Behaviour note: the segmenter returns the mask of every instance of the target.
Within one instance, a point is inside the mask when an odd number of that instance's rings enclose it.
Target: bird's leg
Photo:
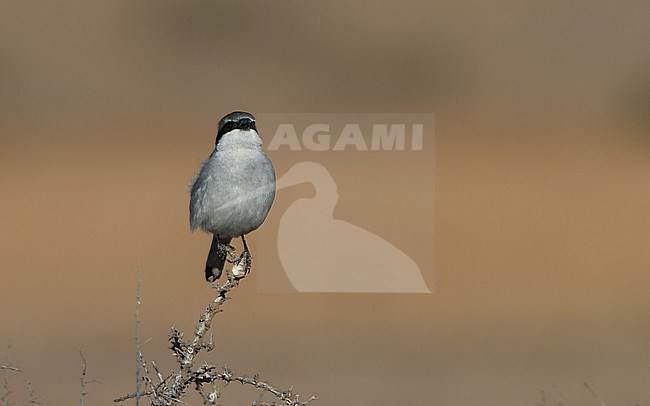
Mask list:
[[[245,274],[249,274],[252,264],[252,257],[249,249],[248,248],[244,235],[241,236],[244,249],[242,253],[242,257],[244,258],[245,264]]]
[[[234,253],[236,249],[233,245],[220,243],[221,244],[220,246],[221,248],[225,254],[226,260],[230,263],[234,263],[238,261],[240,259],[236,258],[235,259]]]
[[[252,264],[252,257],[244,236],[241,236],[244,248],[241,255],[228,261],[235,264],[232,269],[232,273],[236,280],[244,277],[250,272]]]

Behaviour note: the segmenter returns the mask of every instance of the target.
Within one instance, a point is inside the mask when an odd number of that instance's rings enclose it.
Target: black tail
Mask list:
[[[230,244],[230,239],[226,241],[221,241],[214,235],[206,263],[205,272],[206,280],[211,283],[217,280],[221,275],[223,270],[227,255],[226,245]]]

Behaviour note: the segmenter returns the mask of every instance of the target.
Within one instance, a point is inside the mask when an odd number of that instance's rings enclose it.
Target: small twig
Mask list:
[[[162,374],[156,364],[155,361],[152,361],[151,364],[155,371],[158,378],[160,384],[167,381],[163,378]]]
[[[144,372],[145,374],[143,378],[145,382],[147,387],[154,388],[148,393],[155,395],[157,398],[158,396],[156,392],[156,387],[151,380],[149,371],[147,365],[145,361],[142,357],[142,354],[140,353],[141,364]],[[157,372],[157,367],[154,362],[153,365]],[[142,396],[142,393],[138,394],[136,394],[136,399],[137,397],[138,396]],[[161,385],[163,381],[161,379]],[[149,394],[146,396],[150,396]]]
[[[227,367],[224,367],[224,372],[220,374],[215,374],[215,378],[229,383],[234,381],[253,386],[257,388],[270,393],[277,397],[284,405],[293,406],[303,406],[308,405],[311,401],[319,399],[313,395],[307,400],[301,403],[299,394],[293,394],[293,386],[287,390],[282,390],[269,384],[269,383],[259,380],[257,375],[251,377],[234,375]]]
[[[141,268],[139,263],[136,269],[137,276],[136,299],[135,322],[135,333],[136,355],[136,392],[135,405],[139,406],[141,383],[140,373],[142,368],[143,358],[141,350],[140,335],[140,309],[141,301],[140,297],[141,285]]]
[[[80,378],[80,406],[84,406],[85,396],[89,393],[85,391],[86,385],[93,383],[100,383],[96,380],[86,380],[87,372],[87,361],[80,350],[79,353],[83,363],[82,374]]]
[[[37,402],[36,398],[31,381],[27,380],[26,382],[28,395],[28,405],[31,406],[36,406],[40,404]]]
[[[2,406],[9,406],[9,396],[11,392],[9,389],[9,371],[20,371],[16,368],[11,367],[7,366],[0,368],[4,370],[3,385],[3,393],[1,398],[2,402]],[[9,341],[7,345],[6,364],[10,364],[11,341]]]
[[[87,362],[83,355],[84,354],[80,351],[79,353],[83,363],[82,374],[81,378],[80,379],[80,406],[84,406],[84,400],[87,393],[85,390],[85,387],[87,383],[86,379],[87,369]]]
[[[606,406],[606,403],[602,400],[594,389],[586,382],[585,383],[584,381],[583,386],[589,390],[589,391],[599,403],[600,405],[601,406]]]

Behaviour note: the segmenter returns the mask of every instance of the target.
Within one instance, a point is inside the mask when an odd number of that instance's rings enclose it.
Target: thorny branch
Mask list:
[[[240,281],[249,273],[251,265],[250,257],[243,254],[232,262],[236,264],[231,268],[225,269],[226,282],[222,285],[215,283],[211,286],[219,293],[208,305],[200,317],[191,340],[184,340],[184,333],[173,327],[169,335],[170,348],[174,354],[180,367],[178,371],[173,371],[166,376],[160,372],[155,362],[150,363],[155,372],[154,379],[139,347],[139,337],[137,341],[138,370],[143,370],[141,378],[144,388],[136,387],[136,392],[114,399],[114,403],[136,398],[136,403],[140,397],[147,397],[153,406],[169,406],[186,403],[180,400],[192,384],[202,397],[204,405],[218,405],[218,400],[221,394],[217,385],[219,381],[226,383],[239,382],[243,385],[249,385],[275,396],[280,403],[266,403],[252,402],[253,406],[283,405],[288,406],[305,406],[317,398],[313,396],[305,401],[301,401],[298,394],[293,393],[293,388],[282,390],[264,381],[260,381],[257,375],[252,377],[237,375],[225,366],[221,373],[216,366],[207,363],[197,368],[194,367],[197,355],[204,349],[208,352],[215,348],[211,336],[206,340],[216,314],[222,311],[223,304],[230,299],[228,293],[239,286]],[[138,281],[137,304],[139,306],[139,285]],[[139,325],[139,310],[136,310],[137,322]],[[210,386],[207,391],[204,386]],[[135,334],[140,332],[138,327]]]
[[[252,377],[237,375],[226,366],[223,367],[223,372],[220,373],[216,372],[217,367],[210,364],[205,364],[193,372],[193,373],[187,384],[194,382],[204,398],[204,404],[216,404],[217,397],[210,396],[212,393],[207,393],[200,390],[203,384],[221,381],[228,383],[233,382],[238,382],[244,385],[249,385],[270,393],[277,397],[280,403],[265,403],[253,402],[254,406],[276,405],[297,406],[307,406],[311,401],[319,399],[313,396],[305,401],[300,401],[300,395],[293,393],[293,388],[282,390],[264,381],[260,380],[258,374]],[[131,394],[115,399],[115,402],[121,402],[135,397],[135,394]],[[146,396],[156,395],[153,391],[141,393],[141,395]]]

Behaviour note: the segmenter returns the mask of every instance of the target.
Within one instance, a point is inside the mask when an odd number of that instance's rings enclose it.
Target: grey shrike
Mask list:
[[[275,172],[272,163],[262,148],[262,141],[256,130],[255,119],[251,113],[236,111],[223,117],[218,124],[215,149],[203,163],[199,173],[192,182],[190,201],[190,226],[192,231],[199,228],[214,235],[206,263],[205,274],[207,282],[212,282],[220,278],[227,256],[232,238],[241,237],[244,245],[243,255],[250,262],[250,255],[244,236],[259,227],[266,218],[275,197],[276,183]]]

